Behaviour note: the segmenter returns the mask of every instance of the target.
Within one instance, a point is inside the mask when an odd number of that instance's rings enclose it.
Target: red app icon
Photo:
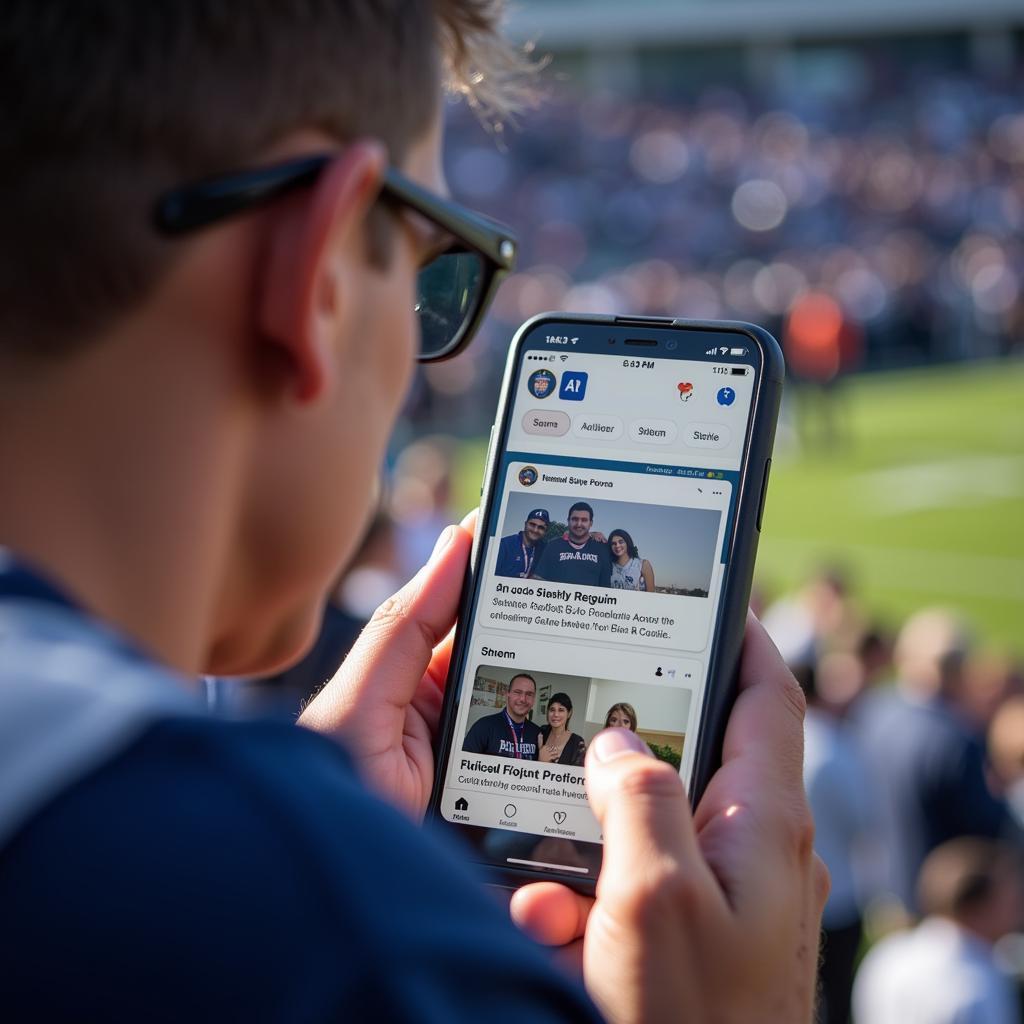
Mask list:
[[[680,400],[684,402],[689,400],[693,392],[693,384],[690,382],[679,382],[677,386],[679,393]]]

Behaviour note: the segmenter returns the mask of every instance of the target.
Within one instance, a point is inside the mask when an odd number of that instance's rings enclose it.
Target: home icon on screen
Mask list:
[[[455,811],[464,811],[468,810],[468,801],[464,798],[460,797],[455,803]]]

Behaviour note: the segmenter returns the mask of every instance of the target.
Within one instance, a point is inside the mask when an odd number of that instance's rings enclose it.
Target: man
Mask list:
[[[196,693],[199,675],[266,675],[297,660],[316,633],[328,587],[361,535],[387,440],[420,352],[427,359],[468,341],[487,294],[437,286],[435,254],[465,244],[493,271],[510,262],[511,241],[444,198],[440,138],[442,77],[492,104],[518,62],[496,35],[497,6],[484,0],[280,0],[272,4],[194,0],[10,0],[0,24],[0,91],[10,97],[0,148],[0,540],[7,552],[0,567],[0,899],[4,953],[0,1005],[7,1020],[476,1021],[484,1004],[495,1021],[595,1020],[588,997],[502,915],[457,850],[418,829],[433,779],[432,749],[458,599],[471,545],[471,523],[447,528],[421,573],[377,611],[340,671],[302,716],[305,727],[210,719]],[[582,972],[591,997],[610,1020],[677,1014],[798,1021],[810,1015],[817,925],[828,882],[811,854],[812,824],[800,790],[800,707],[793,681],[753,619],[722,769],[693,818],[679,777],[618,729],[594,737],[587,780],[607,846],[601,899],[589,901],[550,883],[523,888],[511,905],[517,923],[552,945],[586,939]],[[433,280],[416,324],[417,269],[430,263]]]
[[[611,575],[611,561],[607,543],[602,543],[592,533],[594,513],[588,502],[578,501],[570,507],[568,517],[568,537],[557,538],[547,544],[543,553],[535,565],[532,578],[553,582],[602,587],[610,587]]]
[[[829,869],[832,886],[822,919],[823,939],[819,972],[821,1020],[826,1024],[849,1024],[852,985],[862,934],[861,894],[854,859],[875,840],[874,810],[877,806],[860,753],[839,719],[819,696],[817,666],[810,650],[804,663],[789,663],[808,700],[804,726],[804,781],[815,822],[815,848]]]
[[[547,509],[537,508],[528,513],[523,530],[503,538],[499,544],[495,570],[496,576],[528,578],[536,560],[543,552],[545,545],[544,539],[550,519]]]
[[[983,743],[956,708],[971,640],[965,626],[956,616],[941,609],[924,609],[907,620],[897,639],[894,656],[897,672],[895,694],[872,694],[853,719],[866,764],[872,772],[881,802],[879,819],[883,848],[889,857],[887,882],[892,894],[910,911],[916,911],[915,886],[920,867],[931,850],[960,834],[996,838],[1010,825],[1007,807],[989,788]]]
[[[992,947],[999,939],[1019,929],[1024,921],[1024,906],[1019,857],[1012,847],[988,840],[965,837],[947,842],[933,851],[924,862],[918,887],[919,903],[926,916],[913,930],[893,934],[875,945],[862,962],[854,987],[854,1013],[859,1024],[1020,1024],[1019,1005],[1012,978],[998,963]]]
[[[506,706],[501,712],[480,718],[468,731],[462,747],[465,752],[534,760],[538,759],[540,728],[528,719],[536,700],[537,686],[535,678],[525,672],[511,678],[506,699]]]

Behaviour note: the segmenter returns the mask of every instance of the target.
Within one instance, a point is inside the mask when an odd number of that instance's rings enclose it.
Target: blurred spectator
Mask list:
[[[797,386],[800,438],[806,445],[828,450],[847,440],[839,405],[838,383],[841,374],[855,368],[861,360],[861,331],[856,322],[845,314],[839,303],[825,291],[809,291],[793,299],[781,337],[788,370]]]
[[[1008,657],[990,653],[983,653],[970,658],[965,667],[964,685],[958,703],[963,713],[980,734],[984,734],[1002,703],[1014,693],[1021,693],[1020,680],[1016,673],[1014,664]]]
[[[854,1013],[857,1024],[1019,1024],[1019,1004],[1012,980],[999,966],[992,948],[995,942],[1021,926],[1024,907],[1019,858],[1006,844],[974,838],[957,838],[935,849],[922,865],[918,890],[919,902],[926,916],[913,930],[892,935],[875,944],[862,963],[854,987]]]
[[[428,560],[440,533],[451,522],[452,472],[453,446],[450,438],[443,436],[431,436],[413,442],[402,451],[395,464],[389,506],[391,516],[396,526],[396,554],[398,570],[404,578],[410,578]]]
[[[821,1024],[845,1024],[849,1022],[854,965],[862,934],[862,896],[856,870],[857,852],[871,841],[876,806],[859,754],[839,718],[829,712],[818,699],[814,664],[793,666],[794,673],[806,696],[804,781],[815,823],[815,849],[830,871],[831,889],[823,917],[823,939],[819,971],[820,995],[817,1020]]]
[[[914,886],[926,854],[945,841],[961,835],[996,837],[1010,824],[1005,805],[987,787],[983,744],[957,709],[970,642],[965,625],[950,612],[931,608],[914,614],[906,623],[898,636],[895,653],[897,682],[894,694],[863,702],[855,719],[862,752],[875,778],[881,801],[881,822],[889,861],[886,872],[892,893],[910,910],[915,910]]]
[[[1018,694],[1008,699],[998,710],[992,720],[988,734],[988,748],[994,774],[1004,794],[1018,827],[1024,831],[1024,696]]]
[[[820,656],[832,649],[852,650],[861,632],[861,615],[851,597],[847,573],[841,568],[833,566],[819,569],[797,593],[782,598],[771,605],[764,613],[761,621],[789,666],[816,662]]]

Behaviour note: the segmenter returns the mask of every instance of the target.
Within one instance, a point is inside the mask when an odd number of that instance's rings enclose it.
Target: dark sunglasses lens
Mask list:
[[[446,352],[458,336],[463,327],[476,311],[485,277],[484,261],[479,254],[471,252],[452,252],[441,254],[420,271],[418,281],[418,294],[416,310],[419,316],[421,332],[420,358],[431,359]]]

